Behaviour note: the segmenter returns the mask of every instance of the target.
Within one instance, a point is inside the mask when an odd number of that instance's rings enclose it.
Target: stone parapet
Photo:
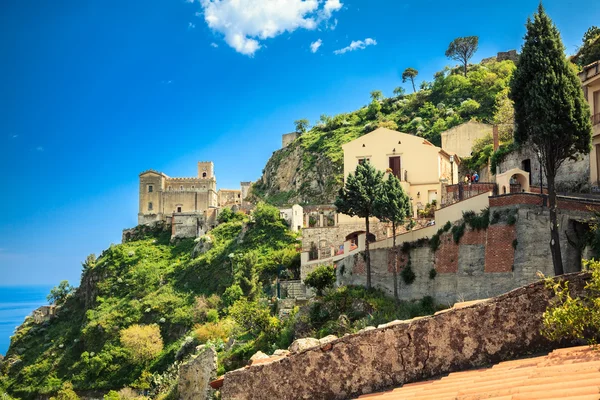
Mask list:
[[[558,343],[550,342],[540,334],[543,323],[542,314],[550,303],[552,295],[542,282],[537,282],[492,299],[425,318],[402,322],[344,337],[270,362],[227,373],[224,378],[221,394],[224,400],[310,399],[319,400],[329,400],[346,399],[429,378],[456,371],[475,368],[558,347]],[[569,280],[571,295],[581,295],[589,274],[573,274],[563,277]]]

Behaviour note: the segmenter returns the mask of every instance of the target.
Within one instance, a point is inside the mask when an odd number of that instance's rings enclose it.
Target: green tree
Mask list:
[[[397,97],[401,96],[405,94],[405,89],[401,87],[397,87],[393,90],[393,94]]]
[[[335,204],[339,212],[351,216],[356,216],[361,218],[365,218],[366,244],[366,258],[367,288],[371,288],[371,267],[369,245],[370,227],[369,222],[369,218],[374,216],[374,206],[380,191],[383,180],[383,173],[374,168],[366,159],[365,162],[358,164],[354,173],[350,173],[346,179],[345,186],[340,189]]]
[[[296,132],[301,134],[306,132],[308,128],[310,123],[309,120],[305,119],[301,119],[294,121],[295,129]]]
[[[375,216],[382,221],[391,223],[393,236],[394,262],[393,270],[394,298],[399,301],[398,290],[398,286],[397,273],[398,267],[397,263],[398,259],[398,250],[396,246],[396,233],[397,227],[405,222],[406,217],[410,216],[410,201],[409,197],[403,189],[399,180],[396,176],[389,174],[388,178],[381,187],[381,191],[375,203]]]
[[[306,285],[315,289],[318,296],[322,296],[325,289],[333,287],[335,283],[336,279],[335,271],[332,265],[323,265],[316,268],[310,273],[307,276],[304,281]]]
[[[85,271],[87,270],[95,267],[97,259],[96,258],[95,254],[92,253],[86,257],[86,259],[82,264],[83,271]]]
[[[476,52],[478,48],[478,36],[469,36],[467,37],[460,37],[455,39],[450,43],[448,48],[445,53],[446,57],[454,60],[459,62],[463,65],[464,71],[464,76],[467,77],[468,62]]]
[[[51,304],[62,305],[74,290],[75,288],[69,284],[68,280],[63,280],[58,285],[51,289],[50,293],[47,297],[48,302]]]
[[[73,389],[73,385],[69,382],[65,382],[57,393],[56,396],[51,397],[50,400],[79,400],[80,398]]]
[[[583,43],[578,52],[577,57],[576,55],[577,63],[581,66],[585,66],[594,62],[600,59],[600,28],[593,26],[586,31],[583,37]]]
[[[140,325],[136,324],[120,331],[120,340],[123,347],[129,351],[134,362],[139,363],[145,363],[157,357],[163,351],[163,342],[158,325]]]
[[[511,81],[510,97],[514,102],[516,127],[514,140],[519,144],[528,144],[537,152],[547,178],[551,226],[551,237],[550,244],[555,274],[562,275],[563,271],[558,229],[555,178],[558,171],[565,160],[575,158],[578,153],[585,154],[590,152],[591,132],[590,110],[582,91],[580,81],[564,55],[564,48],[558,30],[540,4],[534,18],[527,21],[527,31],[519,63]]]
[[[249,251],[242,254],[238,254],[234,256],[234,262],[236,266],[236,269],[234,277],[235,284],[240,287],[244,295],[248,300],[253,301],[258,296],[260,287],[259,286],[259,278],[256,266],[258,262],[258,257],[256,253],[252,251]]]
[[[374,101],[379,101],[383,99],[383,93],[379,90],[375,90],[370,93],[371,100]]]
[[[410,80],[412,84],[413,90],[415,92],[416,92],[415,79],[418,75],[418,70],[409,67],[404,70],[402,74],[402,82],[404,83]]]

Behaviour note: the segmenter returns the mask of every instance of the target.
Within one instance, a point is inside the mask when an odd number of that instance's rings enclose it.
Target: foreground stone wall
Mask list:
[[[551,300],[551,294],[540,281],[484,302],[460,309],[453,309],[435,316],[394,324],[341,338],[322,346],[303,351],[277,361],[231,372],[225,375],[221,394],[224,400],[309,399],[345,399],[456,371],[484,366],[506,360],[550,349],[557,346],[541,336],[542,315]],[[588,274],[567,275],[572,293],[576,295],[581,294]]]

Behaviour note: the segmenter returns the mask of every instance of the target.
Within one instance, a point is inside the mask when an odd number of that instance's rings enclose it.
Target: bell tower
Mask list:
[[[211,179],[215,178],[214,175],[214,166],[213,162],[208,161],[210,162],[198,162],[198,178],[203,179]]]

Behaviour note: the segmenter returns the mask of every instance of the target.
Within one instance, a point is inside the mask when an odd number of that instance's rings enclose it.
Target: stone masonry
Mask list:
[[[454,309],[429,317],[404,321],[395,321],[379,328],[344,337],[322,345],[294,353],[287,357],[230,372],[225,375],[221,392],[223,400],[298,400],[343,400],[456,371],[481,367],[494,363],[556,348],[560,344],[550,342],[541,336],[540,332],[543,322],[542,315],[552,299],[551,293],[540,281],[502,295],[467,307]],[[566,275],[572,295],[580,295],[589,276],[585,274]]]

